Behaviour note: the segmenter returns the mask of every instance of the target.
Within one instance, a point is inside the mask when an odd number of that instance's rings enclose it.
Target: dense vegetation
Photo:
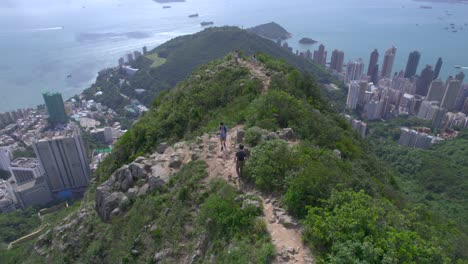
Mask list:
[[[443,216],[442,219],[448,219],[456,224],[461,232],[459,240],[453,244],[458,248],[458,254],[466,258],[468,255],[468,243],[468,225],[466,221],[468,218],[468,182],[467,178],[468,172],[468,133],[465,131],[456,139],[440,143],[434,146],[429,150],[425,150],[402,147],[393,142],[380,143],[374,143],[373,146],[378,156],[382,159],[390,164],[399,174],[398,180],[403,192],[414,201],[428,205],[434,211]]]
[[[40,225],[40,220],[37,214],[38,210],[32,207],[22,211],[16,211],[12,213],[4,214],[0,214],[0,249],[6,248],[9,243],[29,233]]]

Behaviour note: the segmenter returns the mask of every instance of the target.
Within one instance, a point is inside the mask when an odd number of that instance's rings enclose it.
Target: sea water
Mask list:
[[[404,69],[409,52],[418,49],[422,54],[418,72],[427,64],[435,65],[438,56],[444,59],[441,77],[445,78],[458,72],[454,65],[466,66],[468,62],[468,4],[426,3],[407,0],[249,0],[188,0],[182,3],[170,3],[171,8],[163,9],[161,4],[148,0],[2,0],[0,7],[0,111],[32,106],[42,103],[41,93],[45,91],[55,91],[63,93],[65,98],[78,94],[92,84],[99,70],[116,65],[119,57],[145,46],[152,48],[176,36],[198,32],[203,29],[199,23],[203,21],[214,21],[216,26],[231,25],[245,28],[274,21],[286,28],[294,36],[287,42],[297,50],[316,49],[318,45],[301,45],[297,42],[303,37],[309,37],[324,44],[330,57],[333,48],[345,51],[345,61],[361,58],[367,63],[372,49],[377,48],[381,55],[379,63],[381,64],[385,50],[393,45],[398,48],[394,71]],[[192,13],[199,13],[199,18],[188,18]],[[454,23],[457,33],[452,33],[450,23]],[[420,5],[430,5],[433,9],[421,9]]]

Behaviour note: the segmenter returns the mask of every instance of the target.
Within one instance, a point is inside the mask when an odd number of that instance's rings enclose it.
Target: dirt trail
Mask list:
[[[278,253],[274,263],[315,263],[310,251],[302,242],[302,232],[300,227],[296,224],[292,218],[288,216],[284,210],[279,207],[279,203],[275,198],[267,197],[255,190],[247,190],[240,185],[236,175],[235,166],[236,140],[236,135],[238,130],[243,128],[243,126],[237,126],[229,130],[226,143],[227,147],[222,152],[218,137],[205,135],[203,138],[203,145],[206,146],[201,154],[202,159],[207,162],[209,175],[207,181],[217,178],[222,178],[242,191],[252,193],[260,197],[262,201],[264,210],[264,219],[273,242]]]
[[[251,74],[258,78],[258,79],[262,80],[263,86],[262,92],[266,92],[269,88],[271,80],[271,78],[270,77],[266,75],[266,70],[265,68],[260,62],[254,63],[250,61],[242,60],[240,60],[240,64],[246,67],[250,70]]]

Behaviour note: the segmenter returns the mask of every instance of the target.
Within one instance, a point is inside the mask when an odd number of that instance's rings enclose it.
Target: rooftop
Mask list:
[[[21,192],[29,189],[39,184],[42,184],[44,181],[45,180],[44,177],[39,177],[37,178],[36,178],[23,184],[17,186],[16,191],[17,192]]]
[[[18,158],[11,162],[11,167],[31,168],[34,168],[38,166],[39,164],[39,160],[34,158]]]

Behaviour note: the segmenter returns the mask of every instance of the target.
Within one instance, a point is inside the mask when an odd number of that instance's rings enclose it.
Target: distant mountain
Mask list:
[[[284,29],[283,27],[278,24],[274,22],[264,24],[260,25],[247,29],[248,31],[256,34],[263,37],[275,40],[280,39],[284,40],[290,38],[291,34]]]

